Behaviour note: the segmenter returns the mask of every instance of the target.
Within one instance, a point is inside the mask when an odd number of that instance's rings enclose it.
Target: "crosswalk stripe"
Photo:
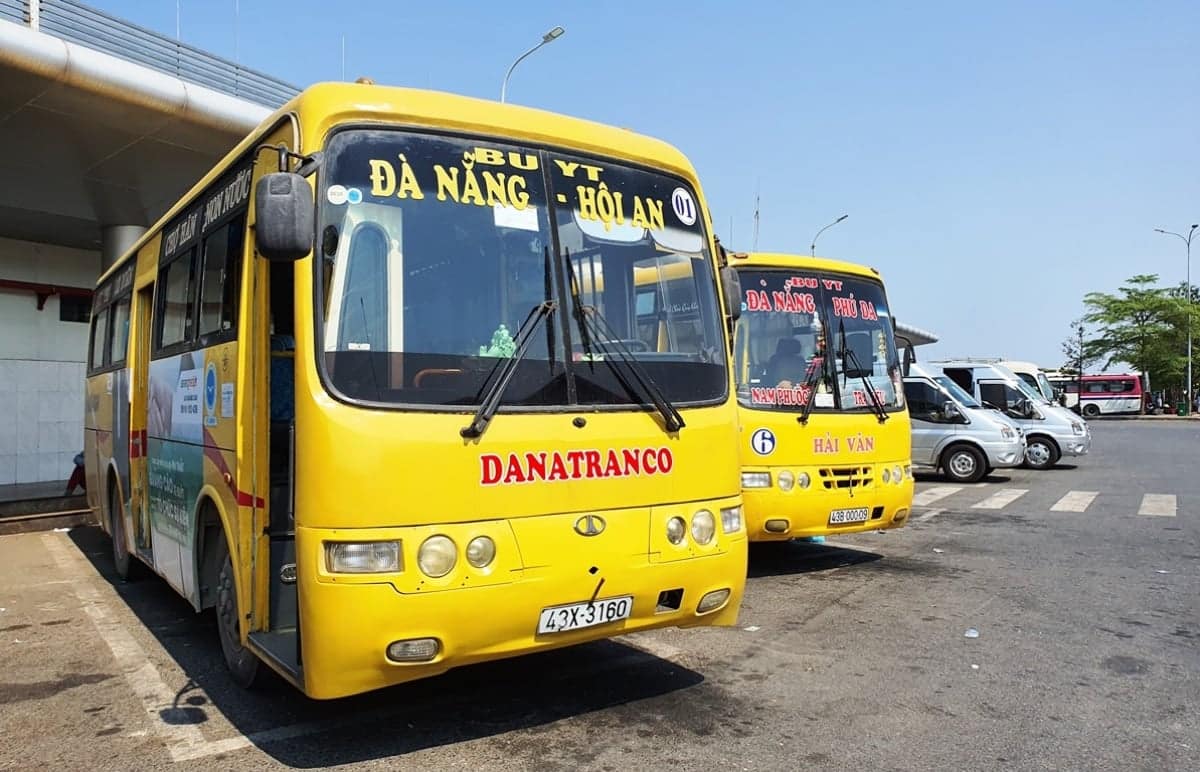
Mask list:
[[[1027,493],[1028,489],[1003,489],[974,505],[973,504],[972,509],[1001,509]]]
[[[1137,515],[1175,517],[1177,508],[1176,496],[1163,494],[1145,494]]]
[[[1098,492],[1084,491],[1069,491],[1050,508],[1050,511],[1065,512],[1084,512],[1098,495]]]
[[[938,486],[921,491],[913,496],[913,505],[923,507],[928,506],[940,500],[956,493],[960,492],[964,488],[953,486]]]

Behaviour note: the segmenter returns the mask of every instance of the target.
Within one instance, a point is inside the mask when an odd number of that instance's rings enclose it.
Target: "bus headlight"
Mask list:
[[[742,526],[742,506],[736,506],[728,508],[722,508],[720,511],[723,533],[728,534],[735,533],[741,530]]]
[[[896,484],[900,484],[903,479],[902,468],[898,465],[893,467],[893,479]]]
[[[432,578],[439,578],[448,574],[456,566],[457,552],[455,544],[450,538],[443,535],[436,535],[424,540],[418,552],[418,565],[423,573]]]
[[[681,517],[676,516],[669,519],[666,526],[666,533],[669,542],[675,545],[679,545],[684,541],[687,527],[684,521]]]
[[[715,520],[711,512],[707,510],[700,510],[692,516],[691,531],[693,539],[699,544],[704,545],[711,543],[715,534]]]
[[[789,471],[785,470],[779,472],[777,476],[777,484],[781,491],[791,491],[795,481],[794,475]]]
[[[741,474],[742,486],[744,489],[761,488],[768,488],[772,485],[769,472],[748,472],[744,471]]]
[[[485,568],[494,560],[496,553],[496,546],[493,540],[487,536],[477,536],[469,542],[465,551],[467,562],[475,568]]]
[[[392,573],[400,571],[400,541],[382,541],[380,542],[325,542],[325,548],[327,569],[332,573]]]
[[[811,482],[810,476],[804,472],[800,472],[797,476],[797,484],[800,489],[807,489]]]
[[[891,479],[891,474],[888,468],[884,467],[881,476],[883,483],[889,483]]]

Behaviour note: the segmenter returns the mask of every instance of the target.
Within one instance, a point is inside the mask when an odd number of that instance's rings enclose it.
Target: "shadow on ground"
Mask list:
[[[844,547],[797,541],[752,543],[750,551],[748,578],[814,573],[881,560],[882,555],[876,553]]]
[[[612,708],[604,717],[632,733],[644,723],[643,707],[632,704],[687,689],[687,696],[654,703],[653,711],[669,714],[676,731],[689,735],[719,733],[742,709],[719,688],[692,670],[616,641],[602,641],[539,654],[461,668],[440,676],[354,697],[331,701],[312,701],[272,674],[264,686],[248,692],[234,685],[226,673],[212,612],[198,614],[162,580],[144,571],[140,580],[123,583],[114,573],[109,539],[98,527],[72,529],[70,538],[189,678],[170,707],[159,714],[166,723],[203,725],[211,720],[214,707],[253,744],[282,764],[297,767],[322,767],[402,755],[412,751],[516,732],[502,741],[508,753],[529,756],[532,765],[550,753],[564,763],[586,763],[590,751],[586,741],[572,747],[574,732],[547,742],[516,730],[544,731],[550,723]],[[298,737],[280,728],[305,725]],[[214,728],[210,740],[229,737]]]

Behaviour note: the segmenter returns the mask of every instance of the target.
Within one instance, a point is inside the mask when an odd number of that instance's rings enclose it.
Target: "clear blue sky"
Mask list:
[[[509,84],[510,101],[615,124],[666,139],[681,148],[697,166],[720,237],[737,249],[751,248],[755,191],[761,194],[759,249],[805,253],[816,230],[843,212],[851,218],[822,235],[818,253],[873,265],[884,273],[896,318],[938,333],[943,342],[923,355],[998,355],[1060,365],[1060,345],[1088,290],[1113,291],[1134,272],[1158,273],[1173,284],[1185,278],[1184,244],[1152,232],[1154,226],[1181,231],[1200,219],[1200,3],[1190,0],[1141,3],[1108,1],[967,3],[785,2],[452,2],[240,0],[236,55],[243,64],[300,85],[342,77],[341,38],[346,36],[345,77],[370,76],[380,83],[424,87],[495,99],[510,61],[557,23],[568,29],[565,36],[521,63]],[[181,0],[182,40],[230,58],[235,58],[235,0]],[[90,0],[90,4],[162,33],[176,34],[175,1]],[[1194,278],[1200,283],[1200,242]]]

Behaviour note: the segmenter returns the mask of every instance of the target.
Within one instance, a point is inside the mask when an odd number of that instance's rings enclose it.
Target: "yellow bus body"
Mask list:
[[[772,484],[767,488],[743,488],[747,526],[752,541],[775,541],[895,528],[906,524],[915,488],[911,470],[911,429],[907,408],[890,413],[883,425],[872,412],[832,414],[812,411],[805,426],[797,421],[800,410],[760,410],[738,404],[740,434],[738,442],[742,473],[769,473]],[[729,264],[737,270],[783,269],[812,272],[832,276],[851,276],[882,283],[878,273],[867,266],[824,258],[767,253],[730,253]],[[871,514],[865,523],[830,525],[831,511],[866,507]],[[773,451],[766,459],[750,446],[755,431],[764,428],[772,432],[777,441]],[[796,485],[785,491],[778,484],[779,472],[790,471],[796,478],[805,473],[811,482],[806,490]],[[829,438],[837,440],[837,452],[815,453],[814,441],[821,441],[827,450]],[[852,450],[863,447],[859,437],[872,444],[870,451]],[[737,381],[746,382],[748,373],[740,372]],[[902,472],[899,483],[894,479],[897,468]],[[735,358],[735,367],[748,360]]]
[[[540,111],[438,93],[363,85],[318,84],[298,95],[232,151],[100,279],[101,289],[131,270],[129,346],[89,369],[85,423],[89,502],[102,526],[199,609],[214,605],[212,556],[205,554],[219,528],[231,552],[241,644],[312,698],[335,698],[430,676],[458,666],[650,629],[735,624],[745,581],[748,542],[744,526],[725,533],[719,513],[741,506],[732,379],[721,404],[681,409],[687,427],[666,434],[657,413],[637,409],[599,412],[581,404],[555,413],[499,412],[482,438],[467,440],[459,435],[474,408],[421,412],[350,405],[331,396],[318,375],[313,256],[287,266],[294,282],[295,352],[269,352],[266,308],[271,264],[255,255],[255,196],[249,195],[237,332],[228,341],[192,351],[191,369],[202,378],[197,406],[206,424],[186,502],[169,512],[149,493],[164,468],[147,469],[146,454],[157,440],[147,432],[148,388],[151,306],[165,231],[260,146],[281,144],[302,155],[321,149],[332,130],[349,125],[447,132],[590,154],[673,175],[701,191],[691,164],[674,147],[630,132]],[[295,361],[294,567],[291,574],[297,600],[299,667],[279,655],[272,626],[279,566],[266,536],[271,520],[268,438],[269,385],[266,375],[278,359]],[[480,485],[482,457],[551,453],[583,459],[631,450],[651,458],[657,473],[502,485]],[[632,614],[622,621],[560,633],[537,633],[539,612],[552,605],[632,595]],[[329,571],[324,550],[332,542],[399,540],[400,570],[386,574],[334,574]],[[460,551],[473,538],[487,534],[496,544],[495,562],[480,570],[460,558],[449,575],[434,579],[418,570],[418,549],[426,537],[448,535]],[[718,516],[712,543],[668,542],[665,524],[674,516],[690,519],[701,509]],[[395,662],[384,653],[392,642],[428,637],[440,642],[435,658],[419,663]],[[253,182],[277,168],[277,154],[267,150],[252,156]],[[729,599],[702,614],[696,607],[701,597],[726,589]],[[584,537],[595,516],[608,526],[597,537]],[[178,544],[159,538],[164,528],[178,529]],[[706,233],[713,233],[702,199],[698,204]],[[682,602],[659,604],[680,590]]]

